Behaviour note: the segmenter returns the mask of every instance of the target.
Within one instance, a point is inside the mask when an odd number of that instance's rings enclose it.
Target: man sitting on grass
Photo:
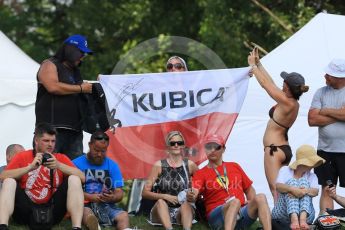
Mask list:
[[[193,177],[193,189],[187,192],[187,201],[194,202],[199,194],[203,194],[208,222],[212,229],[247,229],[255,222],[258,216],[264,230],[271,230],[271,214],[264,194],[256,194],[255,190],[252,185],[252,182],[237,163],[229,162],[223,162],[222,156],[225,149],[225,142],[222,137],[216,135],[206,136],[204,147],[209,163],[203,168],[197,171]]]
[[[124,229],[128,229],[129,223],[128,213],[120,208],[115,204],[121,201],[124,195],[122,188],[124,184],[121,172],[117,164],[105,155],[109,144],[109,138],[107,134],[100,131],[98,131],[92,134],[89,144],[89,152],[73,160],[73,162],[78,168],[84,172],[86,179],[84,187],[84,196],[87,203],[84,208],[83,223],[87,226],[89,230],[98,230],[98,220],[101,225],[109,225],[116,224],[117,229],[121,230]],[[96,218],[95,214],[97,214],[97,218]]]
[[[44,227],[44,229],[51,229],[50,225],[59,223],[63,218],[67,210],[70,212],[73,229],[81,229],[81,224],[83,209],[83,193],[81,183],[85,178],[82,172],[75,167],[68,157],[63,154],[53,152],[55,146],[56,134],[56,130],[50,124],[42,123],[37,125],[34,136],[34,149],[18,153],[13,158],[4,171],[0,174],[0,180],[4,178],[0,196],[0,230],[7,230],[10,216],[12,215],[14,221],[20,224],[29,225],[30,229],[34,229],[37,227]],[[53,204],[51,221],[44,222],[50,218],[40,212],[36,217],[43,221],[41,222],[35,221],[34,210],[38,208],[42,209],[48,203]]]

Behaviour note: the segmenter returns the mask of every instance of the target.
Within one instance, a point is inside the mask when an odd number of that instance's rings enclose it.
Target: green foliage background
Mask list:
[[[92,80],[96,79],[98,74],[107,74],[111,73],[115,65],[129,50],[142,42],[152,38],[159,38],[161,47],[169,46],[168,36],[182,36],[198,41],[213,50],[223,61],[229,67],[238,67],[247,65],[246,57],[251,48],[251,41],[269,52],[297,31],[319,12],[326,12],[334,14],[345,14],[345,5],[342,0],[182,0],[178,1],[168,0],[0,0],[0,30],[4,33],[38,63],[53,54],[67,37],[72,34],[84,34],[88,39],[89,47],[94,51],[94,55],[88,56],[82,68],[84,78]],[[125,71],[132,73],[155,72],[163,72],[165,63],[170,54],[159,51],[156,56],[140,60],[134,59],[131,68]],[[206,69],[200,62],[184,55],[191,70]],[[146,221],[142,216],[131,220],[132,224],[147,229]],[[201,223],[196,229],[207,229]],[[69,224],[64,223],[60,229],[66,229]],[[127,199],[122,204],[126,205]],[[13,229],[21,229],[14,226]]]
[[[115,65],[127,51],[144,41],[156,37],[163,38],[169,36],[183,36],[197,41],[207,46],[220,56],[228,67],[246,66],[246,58],[252,41],[269,52],[285,40],[300,28],[319,12],[326,12],[336,14],[345,14],[345,5],[342,0],[187,0],[183,1],[159,0],[0,0],[0,29],[32,58],[39,62],[52,55],[69,35],[78,33],[87,36],[90,48],[94,50],[94,55],[88,57],[83,66],[82,71],[85,79],[95,79],[99,73],[110,74]],[[133,59],[132,68],[125,71],[131,73],[154,72],[162,72],[167,58],[171,55],[163,52],[158,52],[156,56],[142,60]],[[198,61],[191,58],[186,57],[191,70],[206,69]],[[161,46],[170,43],[166,39]]]

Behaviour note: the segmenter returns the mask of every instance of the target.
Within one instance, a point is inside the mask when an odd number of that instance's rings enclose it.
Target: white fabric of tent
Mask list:
[[[18,47],[0,31],[0,51],[1,55],[0,76],[0,128],[1,132],[0,133],[0,165],[6,164],[6,159],[5,155],[6,147],[10,144],[16,143],[21,144],[26,148],[31,148],[32,144],[32,136],[34,128],[35,119],[34,106],[37,88],[36,84],[36,75],[39,65]]]
[[[283,81],[279,74],[283,71],[290,72],[297,72],[303,75],[306,81],[306,85],[310,86],[309,92],[302,95],[299,101],[300,105],[299,115],[295,123],[289,131],[289,142],[294,152],[301,144],[310,144],[316,148],[318,138],[317,127],[308,127],[307,117],[311,102],[314,94],[317,89],[325,85],[324,73],[324,67],[334,58],[345,58],[345,47],[343,26],[345,23],[345,16],[319,13],[309,22],[302,28],[287,40],[268,54],[262,60],[263,64],[272,77],[278,87],[282,87]],[[253,77],[250,81],[247,95],[239,116],[227,143],[227,150],[225,155],[225,160],[238,162],[253,181],[257,192],[261,192],[267,195],[271,208],[273,205],[273,201],[266,180],[264,172],[263,160],[264,154],[263,149],[262,138],[269,118],[268,111],[275,103]],[[314,198],[314,206],[318,213],[318,198]]]

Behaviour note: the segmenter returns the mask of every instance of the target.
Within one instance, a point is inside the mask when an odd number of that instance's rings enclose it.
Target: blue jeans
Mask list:
[[[59,128],[57,130],[56,140],[55,151],[57,153],[63,153],[67,156],[72,160],[82,155],[83,153],[83,135],[82,131],[79,132],[71,130]]]
[[[224,213],[223,211],[224,205],[220,205],[211,211],[208,218],[208,222],[212,230],[219,230],[224,229]],[[246,204],[245,206],[241,207],[239,211],[239,217],[241,217],[237,220],[235,228],[236,230],[249,228],[256,220],[257,219],[252,219],[248,214],[248,209]]]

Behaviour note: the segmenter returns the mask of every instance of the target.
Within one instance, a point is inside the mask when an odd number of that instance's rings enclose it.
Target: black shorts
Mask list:
[[[322,150],[318,150],[317,153],[319,156],[326,160],[326,162],[320,166],[316,167],[314,171],[318,178],[318,183],[323,186],[325,186],[327,180],[332,180],[333,184],[338,184],[338,177],[339,179],[339,183],[340,187],[345,187],[345,153],[326,152]]]
[[[18,182],[17,185],[15,197],[15,201],[14,212],[12,216],[14,221],[19,224],[26,225],[30,223],[30,219],[32,214],[32,209],[33,203],[30,198],[26,195],[25,191],[21,188]],[[68,178],[64,178],[64,180],[52,197],[53,199],[54,208],[53,209],[54,225],[60,223],[65,215],[67,210],[66,206],[67,200]]]

